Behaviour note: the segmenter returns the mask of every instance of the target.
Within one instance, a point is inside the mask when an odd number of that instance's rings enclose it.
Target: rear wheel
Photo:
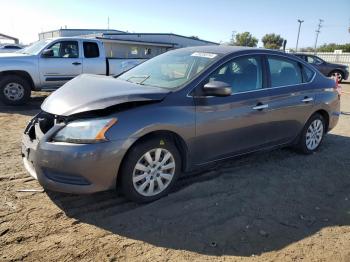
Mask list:
[[[338,70],[334,70],[336,71],[332,71],[329,76],[334,78],[338,80],[338,83],[341,83],[344,78],[343,72],[342,72]]]
[[[322,115],[318,114],[315,114],[309,119],[305,125],[300,138],[299,142],[297,146],[299,150],[303,153],[308,154],[310,154],[316,151],[319,147],[320,146],[324,136],[326,129],[325,121]]]
[[[27,80],[19,76],[13,75],[3,77],[0,81],[0,100],[4,103],[8,105],[21,105],[26,103],[29,99],[31,94],[31,90],[30,85]]]
[[[130,151],[123,162],[120,175],[121,177],[121,187],[125,196],[131,200],[138,202],[150,202],[158,199],[168,194],[173,186],[181,171],[181,158],[177,149],[171,139],[167,138],[155,137],[136,144]]]

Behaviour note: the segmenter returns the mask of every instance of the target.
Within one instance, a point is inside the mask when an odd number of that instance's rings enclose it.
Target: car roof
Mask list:
[[[317,56],[313,54],[299,53],[294,53],[294,55],[298,55],[311,56]]]
[[[259,52],[275,54],[283,55],[287,55],[287,53],[286,53],[281,50],[274,50],[262,48],[258,48],[239,46],[218,45],[207,45],[203,46],[198,46],[181,48],[180,50],[186,50],[196,52],[205,52],[226,55],[232,54],[238,52],[242,52],[247,51],[245,52],[250,53],[254,52],[257,53]]]

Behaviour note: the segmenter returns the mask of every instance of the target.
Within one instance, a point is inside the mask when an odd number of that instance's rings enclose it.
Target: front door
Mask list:
[[[78,41],[59,41],[52,44],[48,49],[52,49],[52,56],[46,57],[41,56],[39,59],[39,69],[41,82],[44,89],[48,89],[60,87],[62,85],[66,82],[72,79],[82,73],[82,60],[79,54],[79,45]]]
[[[196,138],[194,144],[194,160],[196,164],[199,164],[219,159],[225,158],[233,154],[245,153],[256,149],[263,146],[269,142],[267,135],[270,131],[269,126],[270,119],[267,110],[267,102],[269,98],[268,90],[263,89],[266,85],[265,77],[263,73],[263,61],[261,56],[244,56],[234,59],[224,65],[211,74],[205,82],[198,86],[200,90],[203,85],[210,81],[220,81],[225,82],[232,87],[232,95],[225,97],[209,97],[197,95],[194,97],[196,108]]]

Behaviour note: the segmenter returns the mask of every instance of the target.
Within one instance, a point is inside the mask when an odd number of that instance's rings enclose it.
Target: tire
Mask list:
[[[332,71],[329,75],[329,77],[334,77],[338,78],[338,83],[341,83],[343,81],[344,77],[344,73],[342,71],[338,70],[336,70]]]
[[[311,154],[318,150],[323,140],[324,136],[326,133],[326,124],[323,116],[317,113],[313,115],[312,115],[305,125],[302,132],[297,145],[297,149],[302,153],[307,154]]]
[[[0,81],[0,99],[4,104],[9,105],[22,105],[28,102],[29,99],[31,94],[31,90],[29,82],[25,79],[19,76],[15,75],[4,76]]]
[[[131,148],[124,160],[119,174],[121,190],[126,197],[131,200],[140,203],[152,202],[168,194],[171,190],[173,186],[180,174],[182,165],[179,152],[173,141],[169,137],[157,136],[138,143]],[[147,157],[147,152],[150,155]]]

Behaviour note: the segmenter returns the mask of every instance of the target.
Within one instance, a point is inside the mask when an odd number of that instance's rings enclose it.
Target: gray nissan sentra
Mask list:
[[[278,51],[224,46],[207,46],[180,49],[168,52],[147,61],[116,78],[92,75],[81,75],[66,84],[47,98],[41,106],[42,111],[31,120],[23,133],[22,154],[25,168],[46,189],[71,193],[88,193],[118,188],[130,199],[140,202],[153,201],[169,193],[179,175],[216,161],[256,151],[294,145],[301,153],[310,154],[318,149],[325,134],[337,124],[340,113],[340,94],[335,81],[325,77],[301,59]]]

